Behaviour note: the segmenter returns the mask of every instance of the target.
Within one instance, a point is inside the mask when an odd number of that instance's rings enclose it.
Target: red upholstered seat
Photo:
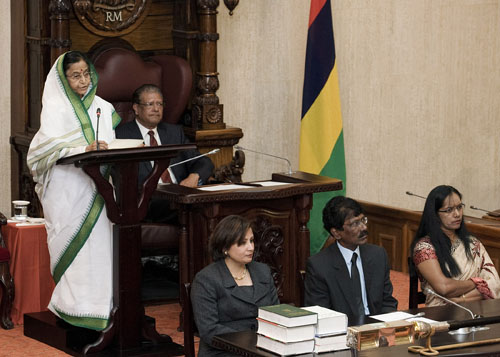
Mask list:
[[[10,255],[9,251],[5,248],[1,248],[0,246],[0,262],[9,262],[10,260]]]
[[[134,49],[113,47],[108,44],[103,50],[95,49],[92,57],[96,70],[99,75],[99,82],[97,95],[112,103],[124,123],[133,120],[135,116],[132,107],[132,97],[134,90],[144,84],[154,84],[161,88],[166,104],[163,115],[163,121],[176,124],[185,110],[189,99],[192,86],[192,72],[188,62],[179,56],[165,55],[152,56],[145,62]]]

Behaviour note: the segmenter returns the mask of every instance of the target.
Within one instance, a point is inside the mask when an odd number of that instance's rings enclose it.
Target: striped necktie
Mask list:
[[[162,182],[165,183],[172,183],[172,181],[167,168],[162,174],[161,177]],[[158,146],[158,143],[154,135],[154,131],[149,129],[148,134],[150,137],[150,146]]]

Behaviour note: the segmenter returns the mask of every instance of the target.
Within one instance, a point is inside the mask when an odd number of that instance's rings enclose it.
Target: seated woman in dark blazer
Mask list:
[[[248,330],[257,330],[257,321],[258,307],[279,304],[275,285],[268,266],[262,263],[253,261],[254,245],[254,239],[250,221],[240,216],[233,215],[224,218],[216,227],[209,241],[209,248],[214,262],[197,273],[192,285],[191,295],[194,317],[200,336],[199,356],[215,356],[232,355],[211,346],[213,336],[226,333]]]

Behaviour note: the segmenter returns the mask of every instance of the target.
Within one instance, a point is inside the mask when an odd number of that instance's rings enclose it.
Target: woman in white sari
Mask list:
[[[112,305],[112,225],[107,216],[103,198],[98,194],[92,179],[79,168],[69,165],[55,165],[58,159],[96,149],[97,112],[100,112],[99,127],[99,149],[107,149],[107,144],[115,138],[114,129],[121,120],[112,105],[95,95],[98,78],[92,63],[81,52],[71,51],[60,56],[51,69],[46,80],[42,101],[41,126],[31,142],[28,154],[28,164],[36,184],[36,191],[43,207],[47,231],[52,273],[56,286],[49,304],[49,309],[70,324],[100,331],[107,327]],[[109,175],[109,167],[100,167],[103,174]]]
[[[411,247],[412,257],[421,281],[422,289],[428,288],[457,302],[498,298],[500,294],[500,280],[497,272],[485,248],[479,240],[468,233],[463,218],[463,210],[464,206],[460,192],[451,186],[442,185],[433,189],[427,197],[419,228]],[[434,295],[428,294],[426,298],[426,306],[442,305],[446,302]]]

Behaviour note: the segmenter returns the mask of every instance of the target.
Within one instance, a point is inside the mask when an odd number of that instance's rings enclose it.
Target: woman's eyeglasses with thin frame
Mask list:
[[[439,210],[437,211],[443,213],[448,214],[452,214],[456,209],[458,213],[462,212],[465,206],[465,204],[461,203],[459,205],[451,207],[446,208],[446,209]]]

